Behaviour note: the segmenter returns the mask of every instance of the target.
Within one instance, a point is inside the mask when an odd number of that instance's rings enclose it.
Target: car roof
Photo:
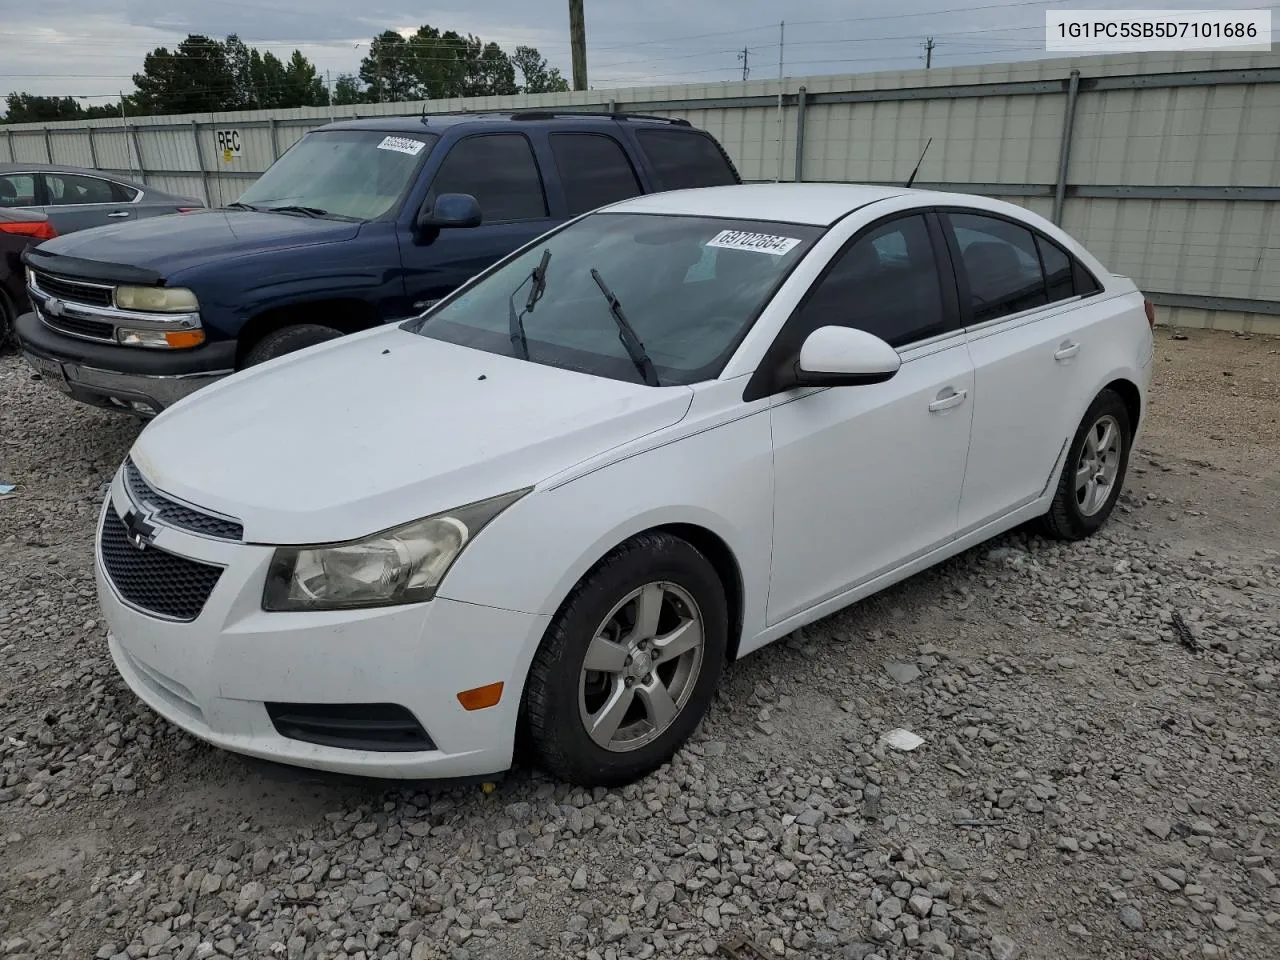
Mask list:
[[[699,216],[785,222],[828,226],[854,210],[874,202],[909,193],[925,193],[905,188],[855,184],[821,183],[761,183],[676,190],[645,195],[622,201],[607,208],[609,212],[620,212]]]
[[[421,133],[426,132],[442,133],[452,127],[465,124],[482,124],[505,125],[513,123],[522,124],[579,124],[586,125],[619,122],[692,129],[687,122],[668,118],[623,114],[594,113],[579,111],[556,112],[549,110],[528,110],[522,111],[483,113],[430,113],[423,115],[388,117],[373,117],[335,121],[315,129],[320,130],[337,130],[341,129],[404,133],[409,132]]]

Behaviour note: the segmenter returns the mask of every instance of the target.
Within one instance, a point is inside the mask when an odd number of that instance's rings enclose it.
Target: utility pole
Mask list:
[[[128,119],[125,108],[125,96],[122,91],[119,91],[120,100],[119,105],[121,117],[125,127],[124,134],[126,142],[126,153],[129,165],[130,177],[134,176],[134,171],[133,154],[129,147],[132,142],[135,146],[137,142],[132,140]],[[141,167],[141,158],[139,155],[138,162],[139,167]]]
[[[583,0],[569,0],[569,13],[572,59],[572,72],[573,90],[578,91],[588,90],[586,47],[586,36]]]
[[[749,76],[749,47],[744,47],[741,52],[737,54],[737,59],[742,62],[742,79],[745,83]]]
[[[780,32],[778,66],[777,132],[778,160],[776,182],[781,182],[784,168],[783,147],[784,90],[784,58],[785,36],[785,21],[781,21],[780,26]]]
[[[928,37],[925,45],[926,55],[926,69],[930,69],[931,67],[932,54],[935,47],[934,38]]]

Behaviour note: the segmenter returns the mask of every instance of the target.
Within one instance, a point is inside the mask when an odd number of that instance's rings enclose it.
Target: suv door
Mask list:
[[[450,147],[434,174],[423,205],[429,209],[442,193],[467,193],[476,197],[484,220],[478,228],[440,230],[433,236],[419,236],[409,216],[397,229],[404,274],[407,303],[403,315],[415,315],[506,255],[553,227],[558,221],[551,217],[543,177],[530,139],[522,132],[504,133],[478,133],[461,138]]]
[[[1046,490],[1061,452],[1073,435],[1096,382],[1088,363],[1091,338],[1106,334],[1094,328],[1100,319],[1084,299],[1102,288],[1083,266],[1055,243],[1019,222],[983,212],[953,209],[942,216],[957,268],[957,280],[975,374],[973,437],[960,510],[960,533],[973,530],[1035,500]]]
[[[117,222],[124,222],[135,218],[136,208],[130,203],[131,195],[124,188],[103,178],[60,172],[45,172],[41,175],[45,190],[45,205],[43,209],[61,234]]]
[[[783,329],[761,365],[762,373],[793,360],[807,334],[824,325],[846,325],[873,333],[899,349],[903,362],[895,377],[876,385],[787,391],[774,396],[771,411],[775,477],[774,544],[766,621],[772,625],[898,567],[954,539],[969,445],[974,373],[959,325],[955,288],[943,239],[934,215],[917,210],[891,216],[865,229],[837,254]]]

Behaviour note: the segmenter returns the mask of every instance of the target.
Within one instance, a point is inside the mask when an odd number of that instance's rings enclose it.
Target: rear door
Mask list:
[[[962,535],[1033,501],[1045,490],[1063,447],[1073,435],[1098,377],[1090,359],[1106,355],[1096,340],[1107,334],[1096,327],[1102,318],[1089,298],[1102,289],[1088,271],[1057,244],[1022,223],[986,212],[952,209],[942,216],[956,268],[960,299],[975,376],[972,441],[961,499],[959,531]]]
[[[103,178],[85,175],[50,171],[40,174],[45,190],[45,204],[43,208],[60,234],[112,223],[125,222],[137,218],[137,207],[130,200],[134,192]]]
[[[512,251],[552,228],[559,220],[552,217],[543,175],[531,138],[521,131],[466,135],[449,146],[432,179],[423,205],[429,208],[441,193],[466,193],[477,197],[484,222],[478,228],[441,230],[432,235],[420,236],[412,225],[413,216],[402,217],[397,230],[404,272],[406,299],[401,316],[415,315]]]

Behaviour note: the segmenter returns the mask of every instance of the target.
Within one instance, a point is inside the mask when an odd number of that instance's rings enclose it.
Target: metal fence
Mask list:
[[[0,161],[54,162],[115,171],[175,193],[203,197],[212,204],[229,202],[307,131],[335,119],[529,108],[634,112],[683,117],[718,136],[747,180],[810,180],[900,183],[932,137],[916,186],[990,195],[1024,205],[1061,223],[1115,271],[1133,277],[1162,307],[1162,322],[1280,334],[1280,54],[1176,54],[1095,57],[903,72],[470,99],[63,123],[0,126]]]

